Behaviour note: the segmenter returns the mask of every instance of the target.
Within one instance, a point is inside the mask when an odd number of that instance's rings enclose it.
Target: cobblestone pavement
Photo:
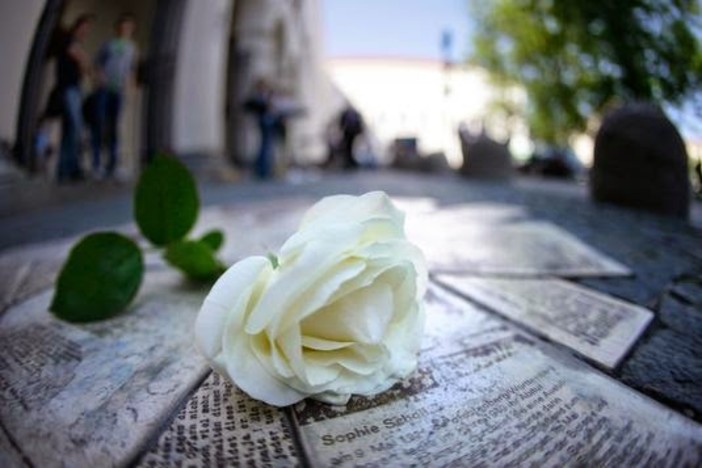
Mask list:
[[[380,188],[395,196],[431,197],[441,206],[478,202],[495,202],[521,206],[534,218],[553,222],[595,248],[623,263],[634,271],[634,277],[578,280],[581,284],[650,309],[655,313],[654,321],[621,365],[609,373],[615,378],[697,420],[702,420],[702,269],[702,216],[697,202],[691,223],[589,202],[586,187],[573,184],[520,179],[508,185],[471,181],[451,176],[431,177],[389,172],[319,175],[307,173],[295,175],[283,183],[259,183],[244,181],[232,184],[206,182],[201,185],[204,204],[244,204],[248,202],[293,197],[315,198],[334,193],[361,193]],[[0,204],[0,218],[4,226],[0,238],[0,249],[62,237],[93,229],[129,222],[131,215],[130,187],[124,186],[107,188],[89,185],[62,191],[60,196],[43,195],[47,205],[42,208],[32,205],[30,193],[16,194],[25,207],[20,214],[12,206],[13,194],[6,194]]]

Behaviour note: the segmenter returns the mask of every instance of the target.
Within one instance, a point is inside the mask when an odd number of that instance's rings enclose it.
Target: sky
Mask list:
[[[327,57],[368,56],[383,56],[443,59],[441,44],[442,31],[451,30],[453,37],[451,59],[459,60],[465,57],[468,43],[467,33],[468,25],[467,0],[321,0],[323,15],[325,38],[325,53]]]

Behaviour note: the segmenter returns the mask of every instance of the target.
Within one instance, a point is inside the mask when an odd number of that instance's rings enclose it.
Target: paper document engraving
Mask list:
[[[507,279],[467,277],[440,274],[438,281],[492,309],[497,313],[522,324],[533,332],[569,347],[580,354],[609,368],[614,368],[635,342],[653,318],[652,312],[639,306],[627,303],[584,287],[561,280]]]
[[[174,272],[150,272],[132,311],[109,320],[88,324],[74,325],[53,318],[47,311],[52,291],[48,291],[8,310],[2,318],[0,337],[0,417],[4,429],[15,442],[26,464],[38,466],[105,466],[123,464],[136,457],[144,442],[174,410],[174,405],[203,378],[207,370],[205,361],[193,347],[192,326],[202,294],[179,290],[180,277]]]
[[[399,384],[389,392],[370,399],[354,397],[347,407],[331,407],[311,401],[300,403],[295,408],[303,444],[313,466],[398,465],[517,466],[521,465],[566,466],[578,459],[594,466],[664,466],[697,465],[702,462],[702,429],[698,425],[621,385],[571,357],[523,336],[467,304],[453,298],[443,291],[431,289],[428,316],[428,329],[419,372],[415,378]]]
[[[300,464],[284,410],[263,404],[248,397],[238,389],[213,372],[181,410],[167,429],[160,436],[157,443],[140,461],[139,466],[187,466],[191,467],[230,466],[292,466]]]

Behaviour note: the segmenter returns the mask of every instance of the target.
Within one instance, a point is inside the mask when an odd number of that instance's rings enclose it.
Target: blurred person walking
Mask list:
[[[253,91],[244,104],[245,109],[249,112],[253,113],[256,117],[260,136],[258,153],[254,165],[254,173],[260,179],[269,179],[272,175],[272,168],[274,156],[274,148],[277,125],[277,120],[273,104],[273,90],[266,79],[261,78],[256,81]]]
[[[339,119],[339,126],[342,135],[341,146],[341,152],[343,157],[344,169],[353,169],[358,168],[359,164],[354,157],[354,144],[356,140],[364,131],[364,123],[361,115],[353,106],[349,105],[341,112]]]
[[[271,109],[274,121],[274,149],[273,154],[274,168],[273,173],[279,177],[284,176],[289,166],[294,164],[295,156],[291,147],[291,142],[289,136],[289,120],[301,116],[305,113],[305,108],[300,104],[291,91],[287,90],[274,90],[271,97]]]
[[[90,61],[84,49],[83,42],[89,33],[95,16],[91,14],[83,14],[76,19],[65,38],[62,39],[58,50],[56,68],[56,85],[55,92],[61,106],[62,128],[62,134],[59,157],[57,164],[57,179],[59,183],[69,181],[82,179],[83,175],[80,165],[80,160],[83,132],[82,103],[81,83],[83,78],[91,72]]]
[[[113,176],[118,161],[119,139],[119,119],[124,102],[126,88],[134,83],[134,71],[136,63],[137,49],[132,38],[136,27],[134,16],[130,14],[122,14],[115,24],[115,35],[101,46],[95,58],[95,64],[96,90],[93,97],[94,101],[92,104],[91,141],[93,157],[92,165],[93,175],[97,178],[108,178]],[[101,154],[104,142],[107,146],[108,156],[106,164],[101,164]]]

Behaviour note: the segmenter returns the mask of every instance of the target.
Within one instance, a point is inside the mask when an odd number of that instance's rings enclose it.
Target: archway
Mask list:
[[[123,13],[128,12],[135,17],[137,27],[134,38],[139,51],[139,60],[136,72],[136,87],[127,96],[122,114],[120,133],[121,147],[120,170],[129,177],[133,177],[138,171],[144,156],[155,150],[169,147],[171,114],[170,110],[175,54],[182,10],[186,0],[124,0],[116,3],[106,0],[47,0],[42,16],[37,27],[26,69],[18,115],[14,153],[19,163],[33,173],[41,168],[41,162],[32,150],[32,141],[46,107],[48,96],[54,84],[54,57],[52,53],[52,42],[60,30],[64,29],[81,13],[94,13],[96,17],[91,33],[86,40],[85,49],[93,57],[103,41],[111,37],[115,20]],[[53,122],[51,131],[53,146],[57,149],[60,136],[57,122]],[[87,95],[93,84],[86,82],[83,89]]]

